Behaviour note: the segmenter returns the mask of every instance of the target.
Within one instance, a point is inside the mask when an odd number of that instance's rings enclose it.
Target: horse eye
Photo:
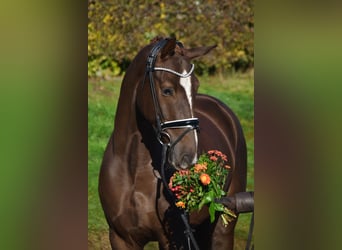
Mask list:
[[[174,90],[171,88],[166,88],[162,90],[162,94],[165,96],[172,96],[174,94]]]

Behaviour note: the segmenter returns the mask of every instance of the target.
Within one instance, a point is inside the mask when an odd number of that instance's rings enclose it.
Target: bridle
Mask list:
[[[171,69],[160,67],[154,67],[157,56],[161,49],[165,46],[169,39],[162,39],[153,47],[147,59],[146,71],[145,72],[144,82],[147,75],[148,75],[155,113],[156,119],[156,125],[154,126],[156,134],[158,140],[162,145],[166,143],[169,148],[173,148],[186,134],[192,130],[198,129],[199,125],[199,121],[198,118],[191,118],[181,119],[177,120],[165,121],[163,114],[160,107],[156,92],[156,88],[153,77],[153,71],[164,71],[178,76],[182,78],[186,78],[190,76],[194,70],[194,66],[195,65],[191,64],[191,68],[189,72],[184,74],[175,71]],[[171,136],[167,133],[166,129],[186,129],[175,141],[171,142]],[[167,140],[163,141],[164,138],[167,138]]]
[[[167,150],[169,149],[172,151],[174,146],[190,131],[195,130],[199,128],[199,122],[198,118],[189,118],[176,120],[166,121],[163,116],[157,96],[155,84],[153,78],[153,71],[164,71],[178,76],[182,78],[189,77],[192,73],[195,65],[191,64],[191,68],[189,72],[184,74],[175,71],[171,69],[160,67],[154,67],[157,56],[161,49],[165,46],[168,41],[167,38],[159,41],[155,44],[150,53],[147,59],[147,62],[143,85],[148,74],[149,80],[151,93],[155,112],[156,120],[156,124],[154,127],[158,141],[162,146],[162,158],[160,175],[165,188],[170,196],[174,198],[174,195],[168,186],[165,175],[165,170]],[[183,210],[180,214],[182,220],[186,228],[184,232],[187,238],[188,246],[189,250],[191,250],[191,242],[193,246],[194,246],[195,250],[199,250],[199,247],[197,243],[193,234],[193,231],[188,221],[188,217],[187,213]],[[166,129],[185,129],[177,138],[176,140],[172,141],[171,136],[167,133]],[[177,42],[179,46],[183,47],[181,43]],[[177,208],[172,201],[172,206]],[[168,139],[165,141],[163,141],[163,137]]]

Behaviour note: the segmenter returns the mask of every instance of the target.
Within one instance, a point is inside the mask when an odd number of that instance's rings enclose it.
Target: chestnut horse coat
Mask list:
[[[151,90],[145,77],[146,61],[149,53],[158,39],[140,51],[128,68],[122,84],[115,120],[114,130],[110,138],[104,154],[99,177],[99,194],[104,213],[109,226],[109,235],[112,249],[123,250],[135,250],[141,249],[150,241],[158,241],[160,249],[188,249],[187,239],[184,235],[184,225],[179,217],[180,211],[169,204],[175,202],[169,197],[161,180],[159,173],[161,166],[161,146],[155,135],[155,109],[152,102]],[[179,87],[179,78],[164,72],[156,75],[156,87],[157,95],[161,109],[173,119],[180,119],[183,113],[191,114],[199,119],[199,131],[189,133],[176,146],[180,149],[175,151],[174,162],[183,161],[178,165],[183,167],[185,159],[198,155],[212,149],[220,150],[228,156],[228,162],[232,169],[226,184],[228,195],[244,191],[246,186],[246,146],[241,126],[237,118],[231,110],[220,101],[210,96],[197,93],[198,81],[194,74],[191,75],[192,93],[192,104],[193,110],[182,111],[183,104],[178,106],[177,102],[185,96]],[[235,220],[228,227],[224,227],[219,215],[214,223],[210,223],[207,206],[200,211],[193,213],[189,216],[189,221],[193,229],[196,240],[201,250],[205,249],[222,250],[233,249]],[[205,54],[215,46],[186,49],[175,42],[175,39],[170,39],[161,51],[156,63],[181,71],[190,67],[189,61],[194,58]],[[163,99],[166,95],[163,91],[163,83],[175,91],[173,107],[177,108],[176,112],[167,111]],[[167,177],[172,173],[174,165],[167,162]],[[198,139],[197,152],[190,152],[195,150],[191,143]],[[185,158],[182,152],[188,150],[190,156]],[[173,137],[177,132],[173,131],[169,133]],[[186,162],[190,168],[191,162]],[[165,77],[171,77],[167,81]]]

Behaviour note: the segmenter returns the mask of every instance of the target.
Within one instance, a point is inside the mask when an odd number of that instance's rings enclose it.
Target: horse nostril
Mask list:
[[[182,158],[181,162],[180,166],[181,164],[181,168],[185,169],[189,168],[191,164],[191,160],[189,155],[184,155]]]

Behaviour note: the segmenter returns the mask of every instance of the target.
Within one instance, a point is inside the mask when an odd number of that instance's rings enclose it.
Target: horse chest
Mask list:
[[[117,218],[116,223],[117,227],[125,226],[125,231],[133,237],[141,236],[144,235],[144,238],[149,238],[152,240],[156,240],[156,236],[163,232],[161,221],[163,221],[163,219],[165,212],[169,206],[168,202],[162,196],[158,198],[158,194],[162,188],[158,183],[157,179],[152,173],[152,177],[148,172],[143,172],[136,175],[135,180],[131,188],[130,192],[122,195],[125,196],[121,205],[120,214]]]

